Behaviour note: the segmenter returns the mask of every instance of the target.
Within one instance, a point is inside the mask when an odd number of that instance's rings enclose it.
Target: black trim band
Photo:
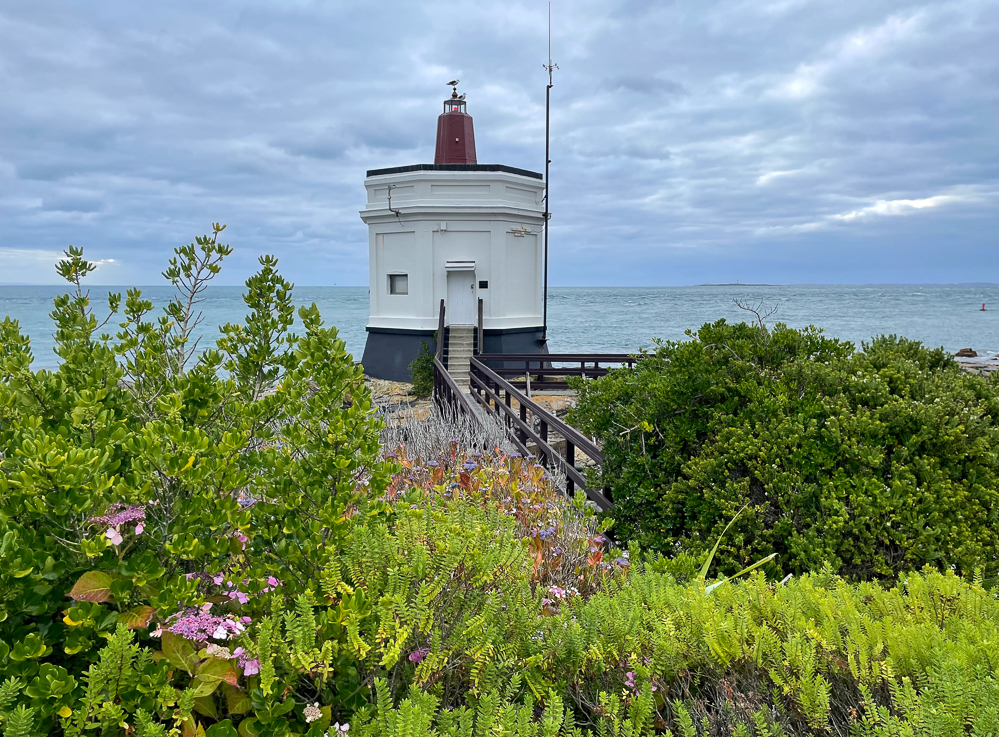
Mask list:
[[[437,330],[376,327],[366,326],[365,330],[369,333],[400,334],[425,336],[427,335],[432,336]],[[535,332],[542,329],[541,325],[536,326],[509,328],[485,328],[483,332],[487,335],[501,335],[521,333]]]
[[[367,327],[368,333],[361,362],[366,375],[376,378],[410,382],[409,365],[419,352],[421,344],[425,343],[432,352],[436,350],[433,330],[410,330],[406,329]],[[484,331],[484,352],[492,354],[511,353],[548,353],[547,348],[543,341],[543,326],[522,328],[509,328]]]
[[[390,328],[384,327],[374,327],[366,326],[365,331],[371,333],[399,334],[412,335],[418,335],[422,336],[427,335],[433,336],[436,330],[430,329],[428,330],[422,329]]]
[[[371,170],[367,170],[366,176],[370,177],[418,171],[466,171],[503,172],[543,180],[543,174],[501,164],[417,164],[413,165]]]

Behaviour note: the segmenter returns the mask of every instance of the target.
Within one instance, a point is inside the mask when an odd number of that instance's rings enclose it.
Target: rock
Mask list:
[[[532,398],[534,402],[550,412],[557,415],[564,415],[567,411],[575,406],[577,400],[575,396],[540,394],[535,394]]]
[[[963,358],[974,358],[978,357],[978,353],[974,350],[970,348],[963,348],[956,352],[955,356]]]

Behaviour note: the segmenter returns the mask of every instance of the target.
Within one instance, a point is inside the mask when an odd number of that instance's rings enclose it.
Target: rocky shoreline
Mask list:
[[[954,360],[961,366],[962,370],[968,373],[977,373],[983,376],[987,376],[994,372],[999,371],[999,355],[992,353],[982,355],[975,350],[970,348],[963,348],[955,353]]]

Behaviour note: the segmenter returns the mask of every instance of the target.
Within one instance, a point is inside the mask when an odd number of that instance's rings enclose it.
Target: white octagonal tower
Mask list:
[[[483,306],[484,353],[543,353],[543,260],[542,244],[544,184],[542,174],[503,165],[483,165],[476,162],[472,121],[465,111],[464,97],[454,91],[439,119],[435,163],[369,170],[365,182],[367,205],[359,214],[369,228],[370,315],[367,327],[368,335],[362,361],[368,376],[399,381],[410,381],[408,366],[424,343],[434,350],[440,300],[445,300],[446,325],[477,325],[478,300]]]

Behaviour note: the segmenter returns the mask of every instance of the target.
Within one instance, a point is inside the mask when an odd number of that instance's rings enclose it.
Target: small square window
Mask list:
[[[488,289],[488,281],[486,280],[479,280],[478,285],[479,289]]]
[[[389,274],[389,293],[395,295],[408,295],[408,274]]]

